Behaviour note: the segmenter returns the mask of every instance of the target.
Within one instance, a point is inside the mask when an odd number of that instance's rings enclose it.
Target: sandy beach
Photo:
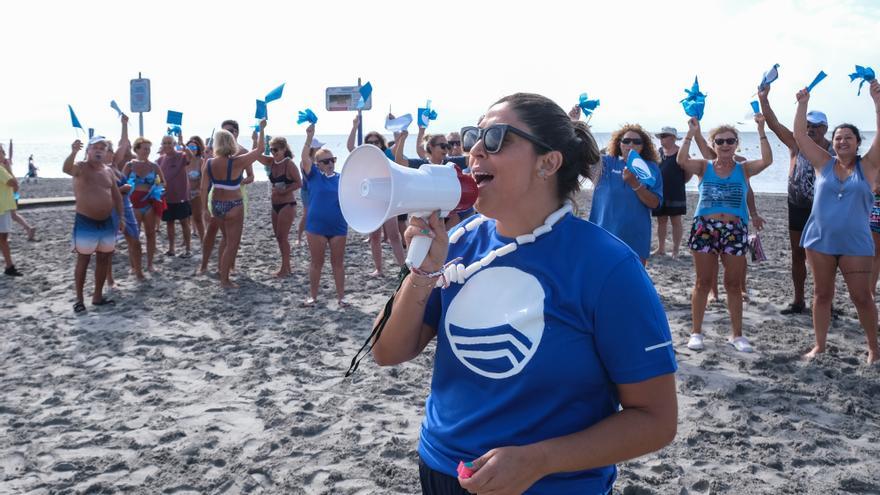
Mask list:
[[[25,277],[0,279],[0,493],[174,493],[411,494],[419,492],[417,465],[418,433],[431,378],[433,344],[415,361],[393,368],[379,368],[368,357],[353,378],[343,378],[349,362],[370,332],[372,321],[396,285],[390,249],[385,245],[386,277],[371,279],[372,263],[364,236],[351,232],[346,253],[348,308],[337,308],[327,261],[318,307],[306,309],[308,253],[304,246],[293,249],[293,277],[282,280],[271,278],[280,261],[270,222],[267,183],[249,186],[249,208],[234,280],[242,286],[238,291],[221,291],[215,276],[194,277],[201,251],[197,240],[193,259],[166,258],[164,228],[158,246],[159,271],[142,284],[129,275],[125,244],[120,243],[114,257],[116,306],[74,316],[73,255],[70,250],[73,207],[22,210],[22,214],[37,227],[38,242],[28,242],[18,225],[10,236],[14,261]],[[844,313],[832,323],[828,353],[809,363],[799,359],[814,339],[809,314],[787,317],[778,314],[792,299],[785,195],[758,194],[757,207],[768,223],[762,238],[769,261],[748,266],[749,302],[745,305],[744,330],[758,352],[746,356],[726,344],[730,324],[724,306],[712,303],[706,313],[706,351],[694,352],[684,347],[690,332],[690,294],[694,277],[691,256],[652,258],[647,267],[667,311],[678,358],[679,428],[675,441],[664,450],[621,465],[615,494],[880,493],[880,367],[865,366],[865,339],[840,276],[834,305]],[[23,184],[22,197],[72,196],[68,179],[41,179],[39,184]],[[580,216],[589,214],[590,193],[579,195]],[[88,295],[93,282],[90,268],[86,289]]]

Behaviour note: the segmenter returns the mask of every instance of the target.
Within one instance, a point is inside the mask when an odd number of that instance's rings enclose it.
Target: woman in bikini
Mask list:
[[[279,278],[291,276],[289,235],[296,216],[296,201],[293,193],[303,185],[297,166],[293,161],[293,154],[286,139],[282,137],[274,137],[269,144],[269,150],[272,156],[260,155],[258,161],[267,167],[268,178],[272,185],[271,197],[272,207],[271,219],[274,233],[281,253],[281,266],[274,276]]]
[[[186,167],[186,171],[189,183],[190,197],[190,203],[192,211],[193,226],[201,242],[204,243],[205,225],[205,206],[201,193],[201,188],[202,170],[205,160],[205,144],[199,136],[192,136],[186,144],[186,145],[192,156]]]
[[[147,241],[147,271],[154,272],[153,262],[156,249],[156,227],[166,206],[163,195],[165,180],[163,173],[156,163],[149,161],[149,156],[152,142],[140,136],[134,141],[133,148],[136,158],[126,164],[123,170],[123,175],[128,178],[128,183],[133,186],[133,190],[130,194],[130,199],[138,225],[143,225]]]
[[[257,146],[248,153],[237,155],[239,147],[234,136],[226,130],[218,130],[214,136],[214,148],[215,158],[209,159],[205,166],[206,180],[202,181],[202,197],[207,198],[209,186],[214,189],[211,201],[212,218],[219,223],[219,227],[226,242],[220,254],[220,285],[225,288],[235,288],[239,286],[230,280],[229,273],[237,253],[241,238],[244,216],[243,199],[241,189],[245,170],[262,154],[266,121],[262,119],[259,126],[260,130]],[[207,242],[203,249],[203,268],[210,253],[210,248]]]

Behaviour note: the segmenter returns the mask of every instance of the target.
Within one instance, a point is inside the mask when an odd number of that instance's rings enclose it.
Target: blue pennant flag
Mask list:
[[[68,105],[70,117],[72,125],[72,127],[77,128],[84,130],[76,115],[73,110],[71,105]]]
[[[761,82],[758,87],[759,91],[764,89],[770,86],[778,77],[778,67],[781,66],[777,63],[778,64],[774,64],[772,68],[764,73]]]
[[[857,94],[860,95],[861,89],[864,84],[876,79],[874,70],[872,68],[855,65],[855,72],[849,75],[852,83],[858,79],[862,79],[859,85]]]
[[[168,126],[166,134],[170,136],[178,136],[182,133],[181,128],[179,125],[173,124],[173,125]]]
[[[823,72],[825,71],[820,71],[814,79],[806,88],[807,92],[811,92],[814,87],[825,78],[827,77],[827,74]]]
[[[706,95],[701,92],[699,86],[698,79],[696,76],[694,82],[690,90],[684,89],[688,96],[684,99],[681,102],[685,111],[686,115],[697,118],[697,120],[701,120],[704,113]]]
[[[264,101],[267,103],[280,99],[282,95],[285,84],[286,83],[282,83],[281,85],[269,92],[266,96]]]
[[[256,100],[256,104],[255,117],[257,119],[267,119],[267,106],[265,101],[261,100]]]
[[[298,112],[297,124],[302,124],[306,122],[310,124],[317,124],[318,119],[314,112],[310,108],[306,108],[305,110]]]
[[[639,179],[639,181],[649,188],[653,187],[656,183],[657,178],[653,174],[651,169],[647,163],[636,151],[631,149],[628,154],[625,167]]]
[[[392,132],[400,132],[407,129],[413,120],[413,116],[409,113],[393,119],[386,119],[385,125],[385,129]]]
[[[758,114],[761,113],[760,110],[759,102],[757,101],[751,101],[751,106],[754,114]]]
[[[178,126],[182,126],[182,119],[183,113],[169,110],[167,113],[166,123],[169,124]]]
[[[431,108],[431,100],[427,100],[426,107],[422,108],[418,108],[417,112],[418,118],[418,127],[423,128],[427,128],[431,120],[436,120],[437,116],[437,112]]]
[[[116,100],[111,100],[110,105],[110,107],[116,111],[117,111],[119,117],[123,116],[123,112],[115,101]]]
[[[579,97],[579,101],[578,105],[585,116],[591,115],[594,110],[600,105],[600,100],[589,100],[587,94],[588,93],[582,93]]]
[[[359,91],[360,95],[356,108],[359,110],[363,109],[366,105],[367,100],[369,100],[373,89],[371,84],[372,83],[368,82],[360,87]]]

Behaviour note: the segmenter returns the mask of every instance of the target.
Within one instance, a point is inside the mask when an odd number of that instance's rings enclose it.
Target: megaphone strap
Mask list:
[[[519,245],[527,244],[535,242],[537,238],[552,231],[553,226],[567,214],[573,211],[573,204],[567,200],[562,207],[549,215],[543,225],[539,226],[530,234],[526,234],[516,237],[515,241],[492,251],[483,258],[472,263],[466,267],[461,263],[448,264],[443,275],[437,283],[437,287],[447,287],[452,283],[463,283],[481,269],[486,267],[496,259],[516,251]],[[467,232],[472,231],[489,219],[480,215],[450,235],[449,240],[450,245],[456,243]]]

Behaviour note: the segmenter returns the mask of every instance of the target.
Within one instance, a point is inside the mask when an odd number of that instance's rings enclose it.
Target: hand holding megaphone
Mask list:
[[[410,224],[404,232],[404,239],[407,246],[411,246],[420,239],[429,238],[429,249],[422,263],[416,267],[425,272],[436,272],[441,270],[445,264],[448,252],[449,240],[444,220],[440,218],[439,213],[435,210],[427,219],[413,215],[409,220]]]
[[[366,234],[378,230],[387,219],[406,213],[426,219],[434,212],[439,210],[441,217],[456,211],[464,211],[473,205],[477,197],[477,185],[471,176],[465,175],[455,166],[426,164],[417,169],[411,169],[397,164],[387,158],[382,150],[372,145],[362,145],[351,152],[342,169],[339,186],[339,199],[342,212],[348,224],[356,231]],[[428,225],[423,225],[410,237],[406,264],[410,267],[420,268],[431,247],[430,229]],[[429,230],[427,235],[420,230]]]

